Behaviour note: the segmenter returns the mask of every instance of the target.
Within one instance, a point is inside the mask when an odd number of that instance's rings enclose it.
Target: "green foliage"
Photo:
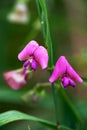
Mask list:
[[[57,126],[53,123],[48,121],[35,117],[28,114],[26,114],[16,111],[10,111],[0,114],[0,126],[1,126],[10,122],[20,120],[30,120],[38,122],[48,126],[51,127],[55,128]]]
[[[56,124],[49,121],[46,121],[46,120],[35,117],[28,114],[27,114],[17,111],[13,110],[15,111],[11,111],[5,112],[1,114],[0,115],[0,126],[4,125],[11,122],[21,120],[30,120],[38,122],[45,125],[46,126],[47,126],[53,129],[54,130],[56,130]],[[70,128],[63,126],[59,126],[60,130],[72,130]]]

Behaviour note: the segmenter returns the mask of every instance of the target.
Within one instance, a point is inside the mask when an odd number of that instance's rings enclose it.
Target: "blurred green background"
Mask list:
[[[19,61],[18,60],[17,56],[20,51],[30,40],[34,39],[39,42],[38,43],[44,45],[43,41],[44,41],[39,23],[38,13],[37,10],[35,0],[29,0],[29,2],[27,2],[29,22],[25,24],[12,22],[7,19],[7,17],[12,10],[14,6],[16,1],[14,0],[0,0],[0,113],[5,111],[12,110],[19,110],[23,112],[28,113],[35,116],[47,119],[53,121],[55,121],[55,115],[53,101],[51,94],[52,94],[51,88],[47,87],[48,88],[44,88],[46,92],[45,96],[41,98],[39,102],[34,102],[30,97],[29,101],[25,101],[22,97],[25,93],[32,89],[36,83],[41,82],[47,82],[49,77],[49,73],[45,70],[44,72],[39,69],[35,72],[32,78],[31,78],[26,86],[20,90],[16,91],[12,90],[6,83],[3,78],[3,72],[10,70],[14,70],[18,68],[21,68],[23,63]],[[56,61],[60,55],[65,55],[69,61],[81,76],[86,77],[87,75],[87,1],[85,0],[47,0],[47,4],[49,20],[53,44],[54,62],[56,62]],[[87,128],[86,124],[87,122],[87,87],[86,83],[81,85],[77,84],[76,88],[70,88],[65,90],[71,100],[82,117],[84,121],[84,130],[86,130]],[[30,126],[30,130],[51,130],[39,124],[32,121],[18,121],[9,124],[2,127],[0,127],[0,130],[28,130]],[[60,112],[59,119],[60,123],[67,125],[71,127],[74,125],[72,124],[77,122],[73,119],[73,115],[64,101],[62,97],[58,93],[59,111]],[[67,121],[70,120],[70,122]]]

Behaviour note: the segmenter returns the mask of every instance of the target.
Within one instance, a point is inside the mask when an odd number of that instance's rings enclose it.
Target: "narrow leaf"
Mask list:
[[[61,125],[59,128],[61,129],[59,130],[74,130],[65,126]]]
[[[21,120],[29,120],[38,122],[47,126],[51,128],[56,128],[56,124],[52,122],[44,120],[45,119],[41,119],[27,114],[14,110],[6,112],[0,114],[0,126],[4,125],[11,122]]]
[[[21,120],[28,120],[35,121],[39,123],[44,124],[44,125],[54,129],[55,130],[56,130],[56,126],[57,127],[55,123],[49,121],[39,118],[26,114],[15,110],[11,110],[13,111],[8,111],[0,114],[0,126],[2,126],[11,122]],[[59,125],[59,129],[62,130],[72,130],[72,129],[62,125]]]

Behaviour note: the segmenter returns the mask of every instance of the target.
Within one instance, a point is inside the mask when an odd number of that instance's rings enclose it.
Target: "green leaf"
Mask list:
[[[39,123],[44,124],[44,125],[54,129],[55,130],[56,130],[56,124],[52,122],[39,118],[26,114],[15,110],[11,110],[13,111],[8,111],[0,114],[0,126],[2,126],[11,122],[21,120],[28,120],[35,121]],[[59,125],[58,129],[59,128],[61,130],[72,130],[72,129],[62,125]]]
[[[21,120],[29,120],[38,122],[47,126],[51,128],[55,128],[54,129],[56,128],[56,124],[52,122],[42,119],[29,115],[15,110],[13,110],[11,111],[5,112],[0,114],[0,126],[4,125],[11,122]]]
[[[61,125],[59,128],[61,128],[58,130],[74,130],[65,126]]]

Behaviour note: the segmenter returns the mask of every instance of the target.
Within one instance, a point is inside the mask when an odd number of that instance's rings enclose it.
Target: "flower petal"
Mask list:
[[[26,60],[23,65],[25,68],[29,66],[30,62],[29,60]]]
[[[75,87],[76,85],[76,83],[71,79],[69,79],[69,85],[72,85],[70,86]]]
[[[82,79],[76,72],[68,62],[66,59],[67,67],[67,73],[70,77],[72,79],[80,83],[84,82],[83,81]]]
[[[42,69],[45,69],[48,65],[48,53],[46,49],[42,46],[39,46],[35,51],[34,53],[34,57],[37,62],[38,62]]]
[[[62,85],[65,89],[66,88],[69,86],[75,87],[76,85],[74,81],[68,77],[64,76],[66,77],[63,77],[61,81],[62,81]]]
[[[28,59],[31,55],[32,57],[34,52],[39,46],[38,43],[35,41],[33,40],[29,42],[22,51],[18,54],[18,58],[20,61]]]
[[[37,62],[33,59],[31,64],[31,68],[35,71],[37,68]]]
[[[26,80],[26,75],[21,74],[20,72],[22,71],[21,69],[19,73],[18,71],[14,70],[12,71],[5,72],[4,75],[3,73],[4,78],[10,87],[15,90],[19,89],[27,83]]]
[[[63,88],[67,88],[69,85],[69,78],[67,77],[63,77],[61,81],[62,81],[62,84]]]
[[[66,60],[64,56],[60,56],[60,57],[57,61],[52,74],[50,78],[49,79],[50,82],[53,82],[59,78],[60,78],[64,75],[62,74],[65,74],[66,70]]]

